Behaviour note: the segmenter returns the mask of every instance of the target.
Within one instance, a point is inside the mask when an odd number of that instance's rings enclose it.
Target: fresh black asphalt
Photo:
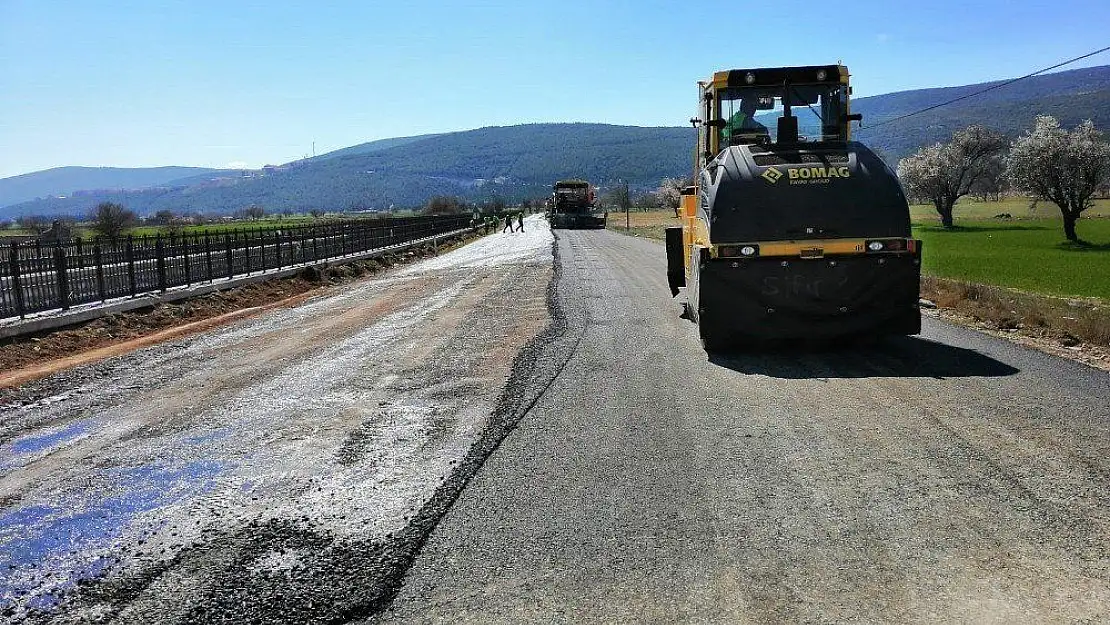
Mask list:
[[[667,291],[661,245],[605,231],[558,231],[559,298],[578,348],[553,383],[480,469],[432,533],[389,608],[372,623],[646,623],[1106,622],[1110,616],[1110,379],[1107,374],[940,321],[926,318],[923,334],[864,347],[814,352],[760,352],[709,358]]]

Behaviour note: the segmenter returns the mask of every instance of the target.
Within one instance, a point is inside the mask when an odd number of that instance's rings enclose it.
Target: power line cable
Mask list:
[[[945,102],[941,103],[897,117],[879,122],[865,127],[871,129],[908,118],[970,98],[1038,75],[1043,73],[1110,50],[1110,45],[1098,50],[1082,55],[1007,81],[999,83],[973,93],[964,95]]]

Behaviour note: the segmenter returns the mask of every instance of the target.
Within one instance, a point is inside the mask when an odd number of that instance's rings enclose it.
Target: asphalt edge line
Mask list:
[[[564,269],[558,247],[559,241],[557,235],[552,243],[553,272],[548,289],[548,307],[552,320],[548,327],[525,345],[514,360],[509,379],[501,394],[489,424],[451,475],[441,484],[404,529],[398,532],[395,544],[397,551],[392,561],[396,566],[381,578],[382,599],[363,614],[353,615],[346,622],[362,619],[373,619],[387,611],[403,585],[404,579],[435,529],[486,461],[546,393],[566,368],[581,344],[585,334],[585,302],[580,293],[571,294],[562,280]],[[554,366],[538,384],[534,384],[536,370],[546,362]],[[572,322],[568,320],[566,304],[578,303],[581,314]],[[533,390],[529,395],[520,394],[520,390]]]

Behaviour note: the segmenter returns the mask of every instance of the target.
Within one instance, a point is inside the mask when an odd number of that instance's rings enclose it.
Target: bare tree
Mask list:
[[[149,220],[158,225],[166,226],[175,220],[176,216],[172,210],[166,209],[158,210]]]
[[[617,183],[608,191],[602,196],[601,205],[614,208],[622,211],[626,210],[632,206],[630,191],[627,182],[622,181]]]
[[[486,212],[501,213],[507,208],[507,203],[501,196],[495,195],[489,200],[482,203],[483,210]]]
[[[135,213],[119,204],[108,202],[104,202],[97,205],[91,217],[93,230],[101,236],[113,241],[118,239],[138,222]]]
[[[46,232],[51,226],[51,222],[46,217],[37,215],[25,215],[17,218],[17,223],[19,227],[30,232],[35,236],[39,236]]]
[[[939,214],[944,227],[950,228],[954,225],[953,208],[957,200],[970,192],[973,185],[984,175],[991,157],[998,155],[1005,149],[1005,140],[1001,134],[982,126],[974,125],[955,133],[949,143],[940,143],[923,148],[913,155],[899,161],[898,175],[910,196],[930,199]]]
[[[1007,162],[1007,173],[1014,186],[1038,199],[1050,200],[1060,208],[1063,218],[1065,235],[1069,241],[1079,242],[1075,226],[1082,212],[1091,207],[1093,194],[1110,178],[1110,146],[1089,119],[1070,132],[1063,129],[1053,116],[1038,116],[1033,129],[1013,142]]]
[[[640,193],[632,199],[632,205],[645,209],[659,208],[659,198],[655,193],[648,192],[644,193]]]
[[[438,195],[429,199],[426,206],[426,213],[433,215],[440,215],[455,214],[460,211],[460,203],[458,198],[450,196]]]
[[[260,204],[253,204],[244,209],[243,214],[248,218],[256,221],[265,216],[265,210]]]
[[[315,219],[318,219],[324,215],[324,210],[317,208],[313,208],[309,210],[309,214]]]

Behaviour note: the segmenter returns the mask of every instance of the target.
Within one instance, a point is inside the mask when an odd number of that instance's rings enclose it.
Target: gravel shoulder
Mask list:
[[[555,382],[485,464],[430,537],[389,610],[370,623],[438,623],[1101,622],[1110,618],[1110,389],[1104,372],[928,317],[921,337],[897,339],[872,346],[813,353],[760,352],[708,359],[666,288],[662,256],[654,243],[607,232],[559,231],[560,289],[570,326],[580,319],[580,345]]]
[[[539,390],[534,386],[565,328],[551,316],[553,253],[551,232],[535,217],[524,234],[491,235],[455,251],[233,325],[62,372],[20,388],[0,411],[0,615],[15,622],[208,623],[224,622],[295,623],[337,622],[372,614],[387,603],[417,549],[469,477]]]
[[[296,276],[281,278],[275,277],[174,302],[164,302],[153,306],[113,314],[59,329],[0,339],[0,402],[9,389],[65,369],[125,353],[176,337],[181,337],[223,325],[247,316],[256,316],[274,308],[296,306],[308,298],[326,295],[328,289],[389,269],[397,265],[448,251],[475,235],[458,235],[435,246],[429,244],[383,254],[373,258],[306,267]]]

